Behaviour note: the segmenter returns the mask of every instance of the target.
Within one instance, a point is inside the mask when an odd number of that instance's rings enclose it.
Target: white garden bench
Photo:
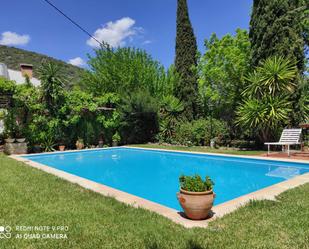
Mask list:
[[[283,150],[284,150],[284,146],[287,146],[288,150],[288,156],[290,156],[290,146],[293,145],[299,145],[301,144],[300,140],[302,131],[302,129],[284,129],[281,135],[279,142],[268,142],[264,144],[268,146],[268,151],[267,155],[271,154],[270,153],[270,145],[279,145],[283,146]]]

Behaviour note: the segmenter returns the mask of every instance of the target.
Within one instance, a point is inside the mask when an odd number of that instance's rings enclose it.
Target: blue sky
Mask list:
[[[173,63],[176,31],[176,0],[115,0],[111,1],[103,0],[49,0],[99,39],[105,39],[115,46],[136,46],[146,50],[156,59],[167,66]],[[59,14],[42,0],[11,0],[9,1],[1,1],[0,30],[0,43],[42,53],[67,62],[71,59],[74,64],[81,64],[87,60],[87,53],[91,54],[96,42],[88,41],[88,37]],[[227,33],[233,33],[238,28],[248,29],[252,2],[251,0],[188,0],[190,15],[200,51],[204,51],[203,41],[214,32],[221,36]]]

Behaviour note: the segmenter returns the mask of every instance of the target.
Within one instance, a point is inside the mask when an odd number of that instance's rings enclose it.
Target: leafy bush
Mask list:
[[[12,112],[7,112],[9,113],[6,113],[3,120],[4,120],[4,136],[10,138],[8,137],[15,138],[15,134],[17,129],[16,119],[16,115]]]
[[[211,139],[216,138],[216,143],[220,145],[225,143],[228,136],[228,129],[226,123],[222,121],[208,118],[209,119],[201,119],[190,122],[185,122],[180,124],[176,129],[175,142],[184,145],[192,144],[193,145],[209,145]]]
[[[117,48],[103,47],[95,51],[95,57],[90,57],[88,64],[91,70],[86,72],[83,76],[83,79],[80,84],[80,87],[84,90],[97,96],[107,93],[118,93],[124,95],[128,93],[142,89],[146,89],[153,96],[160,96],[165,90],[165,80],[166,74],[163,66],[143,50],[139,49],[126,47],[127,48]]]
[[[159,113],[160,123],[160,132],[158,137],[160,142],[165,142],[172,143],[175,135],[175,132],[176,128],[181,121],[182,120],[180,115],[184,110],[184,106],[182,102],[177,98],[172,95],[166,95],[168,96],[164,96],[160,102],[160,109]]]
[[[213,189],[214,182],[211,180],[209,176],[206,176],[205,181],[198,175],[190,176],[185,176],[183,175],[179,177],[180,186],[183,190],[195,192],[201,192],[208,191]]]
[[[228,34],[220,38],[215,34],[212,34],[210,38],[205,40],[205,53],[201,58],[198,66],[199,74],[199,90],[204,106],[204,113],[207,115],[211,114],[216,118],[222,119],[230,123],[234,119],[236,107],[241,97],[240,94],[244,88],[244,75],[248,72],[250,64],[250,44],[248,32],[245,30],[237,29],[234,36]]]
[[[121,137],[119,133],[117,132],[113,135],[112,140],[114,142],[120,142],[121,141]]]
[[[60,112],[63,123],[63,129],[67,136],[68,141],[67,144],[74,148],[76,140],[80,137],[84,140],[86,146],[97,145],[100,138],[107,144],[112,142],[112,136],[119,127],[119,112],[115,109],[106,110],[102,107],[115,108],[119,100],[119,96],[115,94],[106,94],[99,97],[95,97],[91,94],[77,90],[65,93],[65,102]]]
[[[56,144],[56,139],[58,130],[59,132],[60,126],[61,120],[60,120],[56,118],[52,118],[37,114],[34,114],[32,119],[30,122],[28,127],[29,131],[27,138],[31,145],[39,145],[47,151],[50,151]]]
[[[3,93],[12,93],[10,94],[14,93],[15,89],[16,89],[16,85],[14,81],[7,80],[6,78],[0,76],[0,91],[1,95]]]
[[[119,107],[120,117],[120,133],[124,143],[143,143],[153,141],[155,136],[159,129],[157,113],[158,109],[157,103],[155,99],[146,91],[139,90],[141,91],[134,92],[130,95],[126,96],[123,101]]]
[[[230,143],[231,146],[235,148],[246,149],[253,149],[257,147],[255,146],[257,146],[255,141],[245,140],[232,140]]]
[[[56,116],[58,111],[62,107],[64,99],[64,85],[65,79],[62,77],[61,72],[61,66],[60,68],[57,64],[51,63],[43,63],[41,67],[39,69],[39,78],[41,82],[41,85],[42,97],[44,100],[44,105],[45,103],[47,110],[52,114],[50,115]]]

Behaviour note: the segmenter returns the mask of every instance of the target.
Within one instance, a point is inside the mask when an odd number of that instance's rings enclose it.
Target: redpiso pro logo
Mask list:
[[[0,239],[7,239],[11,238],[11,230],[12,230],[10,226],[0,226]]]

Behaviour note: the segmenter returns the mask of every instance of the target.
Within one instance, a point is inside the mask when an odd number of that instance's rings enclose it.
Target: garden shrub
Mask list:
[[[175,136],[175,132],[176,128],[182,120],[182,116],[181,115],[184,110],[184,106],[182,102],[177,98],[172,95],[167,95],[160,99],[159,124],[160,122],[160,132],[157,136],[157,139],[161,142],[173,143],[173,139]]]
[[[231,147],[242,149],[253,149],[257,148],[257,146],[256,141],[244,140],[232,140],[230,143]]]
[[[15,82],[10,80],[8,80],[5,78],[1,76],[0,77],[0,93],[11,93],[11,94],[15,92],[16,86]]]
[[[175,136],[175,142],[179,144],[186,145],[209,145],[211,139],[216,138],[216,143],[220,145],[225,144],[228,136],[228,129],[226,123],[222,121],[208,118],[209,119],[201,119],[190,122],[185,122],[180,124],[177,128]]]
[[[120,107],[120,133],[124,143],[129,144],[143,143],[147,142],[154,141],[155,136],[159,130],[158,118],[157,111],[158,113],[158,108],[156,100],[145,90],[143,91],[141,90],[128,95],[127,97],[123,99],[123,103]]]

